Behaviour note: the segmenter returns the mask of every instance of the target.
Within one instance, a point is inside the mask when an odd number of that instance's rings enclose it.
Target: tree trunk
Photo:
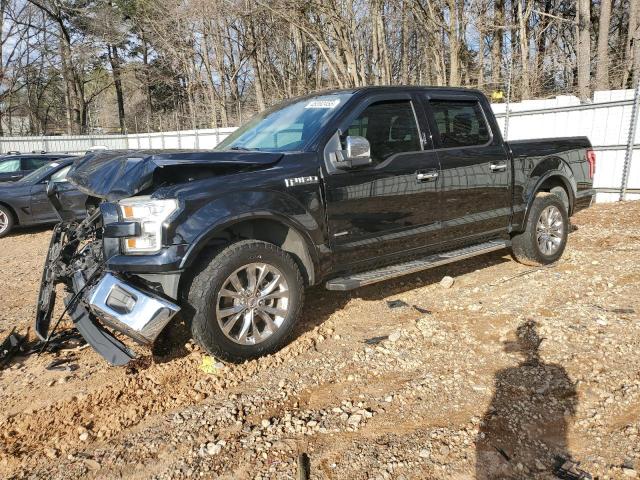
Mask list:
[[[577,9],[577,28],[578,32],[577,39],[577,60],[578,82],[578,94],[582,102],[589,100],[590,96],[590,0],[578,0]]]
[[[483,28],[479,28],[478,31],[479,36],[478,51],[478,65],[477,88],[481,90],[484,86],[484,70],[485,66],[484,45],[484,40],[485,36]]]
[[[505,19],[504,10],[504,0],[495,0],[494,5],[494,10],[495,22],[497,26],[494,31],[491,56],[492,54],[492,78],[493,88],[497,90],[501,88],[501,67],[503,44],[503,40],[504,32],[503,28]]]
[[[73,119],[73,104],[75,103],[72,97],[73,84],[71,78],[70,70],[68,64],[68,57],[66,49],[64,47],[62,38],[60,38],[59,45],[61,64],[61,71],[64,85],[65,115],[67,135],[70,135],[77,132],[75,131]]]
[[[406,4],[408,0],[403,0],[402,4],[401,19],[401,54],[400,79],[402,85],[409,85],[409,43],[408,20],[409,11]]]
[[[522,80],[521,89],[521,99],[530,99],[530,87],[529,64],[528,51],[529,51],[527,26],[529,15],[529,10],[524,14],[522,10],[522,0],[518,0],[518,12],[519,34],[519,38],[521,62],[521,76]]]
[[[249,27],[250,43],[249,47],[251,52],[249,56],[252,68],[254,72],[254,82],[256,98],[256,102],[258,111],[262,111],[265,110],[265,105],[261,67],[261,61],[259,57],[259,50],[258,52],[259,45],[257,41],[253,20],[249,20],[250,24]]]
[[[638,0],[630,0],[629,22],[626,53],[627,67],[623,88],[626,88],[629,76],[632,79],[630,88],[634,88],[640,78],[640,5]]]
[[[609,87],[609,33],[611,13],[611,0],[601,0],[600,4],[599,27],[597,47],[595,88],[599,90],[607,90]]]
[[[144,38],[142,41],[143,45],[143,62],[144,68],[145,86],[146,100],[148,112],[150,114],[152,114],[153,110],[152,96],[151,91],[151,75],[149,67],[149,47],[147,42]]]
[[[458,15],[458,9],[456,0],[448,0],[450,21],[448,30],[449,42],[449,65],[450,69],[449,74],[449,86],[460,86],[459,60],[459,51],[460,47],[458,33],[458,24],[459,20]]]
[[[108,56],[110,63],[115,87],[119,122],[120,132],[122,134],[126,134],[126,127],[123,90],[121,78],[121,62],[116,45],[107,45]]]

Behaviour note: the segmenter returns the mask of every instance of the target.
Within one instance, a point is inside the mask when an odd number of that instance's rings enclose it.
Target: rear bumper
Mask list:
[[[179,306],[149,291],[145,291],[122,280],[110,273],[105,273],[98,282],[84,297],[89,309],[101,322],[143,344],[151,345],[167,324],[175,315],[180,310]]]

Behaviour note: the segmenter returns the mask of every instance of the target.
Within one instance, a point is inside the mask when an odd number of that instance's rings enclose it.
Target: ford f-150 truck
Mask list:
[[[61,218],[53,233],[37,305],[36,331],[43,340],[55,329],[50,322],[58,283],[66,286],[66,310],[85,339],[112,364],[123,365],[135,356],[115,330],[149,346],[179,311],[197,342],[209,353],[230,361],[242,361],[276,351],[286,343],[301,312],[305,287],[323,283],[330,290],[347,290],[503,248],[510,248],[515,259],[526,264],[548,264],[560,258],[566,245],[570,215],[592,203],[595,157],[587,137],[505,142],[486,98],[478,91],[453,88],[401,87],[373,87],[320,93],[290,100],[259,114],[211,151],[104,151],[91,153],[75,161],[67,178],[88,197],[86,219],[79,222],[72,213],[65,211],[54,182],[47,191]]]

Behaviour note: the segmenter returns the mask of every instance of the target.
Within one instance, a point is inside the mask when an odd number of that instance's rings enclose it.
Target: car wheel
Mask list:
[[[570,202],[569,197],[566,190],[562,187],[558,186],[551,189],[550,193],[554,194],[559,197],[562,201],[568,214],[570,210]]]
[[[0,205],[0,238],[5,236],[10,233],[14,225],[14,221],[12,212],[4,206]]]
[[[255,240],[244,240],[233,244],[210,256],[201,270],[194,277],[189,287],[187,298],[191,315],[191,328],[194,339],[209,353],[224,360],[240,362],[274,352],[285,345],[299,316],[303,302],[304,283],[298,266],[290,255],[273,244]]]
[[[559,196],[551,193],[538,193],[533,201],[527,222],[525,231],[512,236],[512,252],[514,257],[518,262],[528,265],[543,265],[552,263],[558,260],[564,251],[567,240],[569,225],[568,215],[563,201]]]

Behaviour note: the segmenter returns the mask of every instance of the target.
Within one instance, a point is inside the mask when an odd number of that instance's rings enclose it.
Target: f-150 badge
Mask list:
[[[318,183],[318,176],[306,176],[304,177],[297,177],[293,178],[285,179],[285,186],[289,187],[308,184]]]

